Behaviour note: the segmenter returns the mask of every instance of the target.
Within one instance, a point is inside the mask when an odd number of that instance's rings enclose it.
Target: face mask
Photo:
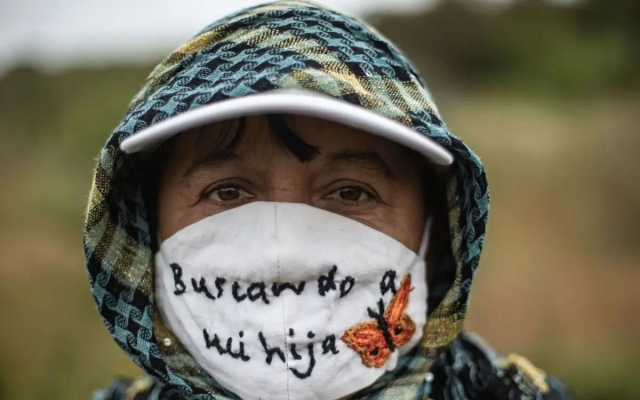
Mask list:
[[[206,218],[183,229],[162,243],[156,258],[155,296],[159,310],[167,326],[202,367],[223,386],[245,399],[337,399],[371,385],[384,373],[395,368],[398,358],[417,344],[421,337],[427,314],[427,295],[426,272],[423,254],[426,250],[426,234],[420,256],[388,236],[351,219],[306,205],[291,203],[255,202]]]

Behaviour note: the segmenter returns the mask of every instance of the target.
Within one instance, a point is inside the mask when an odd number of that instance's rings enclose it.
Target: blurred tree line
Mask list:
[[[571,6],[554,6],[542,0],[521,0],[508,7],[489,6],[476,0],[443,0],[431,11],[411,16],[371,16],[371,22],[410,55],[429,83],[446,87],[480,86],[526,93],[580,95],[590,92],[611,91],[640,88],[640,0],[583,0]]]

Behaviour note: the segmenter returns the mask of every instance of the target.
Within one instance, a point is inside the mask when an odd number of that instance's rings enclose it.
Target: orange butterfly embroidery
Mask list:
[[[385,311],[382,298],[378,303],[378,312],[368,308],[368,313],[374,320],[360,323],[348,329],[341,338],[349,347],[360,354],[363,364],[369,367],[382,367],[396,347],[402,347],[411,339],[416,329],[415,324],[405,312],[408,304],[411,287],[411,274],[403,276],[399,290],[395,293]]]

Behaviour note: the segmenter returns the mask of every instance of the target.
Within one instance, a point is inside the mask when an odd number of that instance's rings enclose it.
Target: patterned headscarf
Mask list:
[[[398,367],[361,392],[358,398],[394,399],[418,398],[427,373],[443,349],[448,347],[461,331],[472,279],[480,257],[488,214],[489,198],[485,174],[479,158],[446,128],[424,84],[411,64],[392,44],[363,22],[306,1],[289,0],[251,8],[210,25],[156,67],[133,100],[124,118],[107,141],[98,161],[87,214],[84,247],[92,292],[105,324],[118,345],[145,371],[168,386],[193,399],[236,399],[235,395],[227,391],[205,372],[163,325],[154,306],[154,256],[152,248],[155,235],[150,229],[149,210],[143,195],[145,160],[142,154],[126,155],[118,147],[124,139],[151,125],[183,112],[214,102],[282,88],[300,88],[320,92],[362,107],[399,122],[436,141],[454,154],[455,162],[446,171],[446,193],[450,241],[448,245],[449,262],[430,267],[439,271],[430,285],[429,314],[422,342],[407,355],[400,358]]]

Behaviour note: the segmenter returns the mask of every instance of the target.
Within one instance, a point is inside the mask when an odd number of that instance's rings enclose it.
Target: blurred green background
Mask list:
[[[367,18],[411,57],[425,77],[451,130],[466,140],[483,157],[492,189],[492,210],[484,254],[472,294],[467,325],[500,351],[520,353],[567,383],[579,399],[640,399],[640,127],[640,0],[587,0],[570,7],[553,6],[546,2],[531,0],[490,9],[468,1],[444,1],[426,13],[407,16],[372,15]],[[87,399],[92,390],[105,385],[115,375],[137,375],[141,373],[113,343],[94,308],[86,280],[81,244],[83,217],[96,154],[152,66],[80,68],[49,74],[25,67],[15,68],[0,77],[0,249],[0,399]]]

